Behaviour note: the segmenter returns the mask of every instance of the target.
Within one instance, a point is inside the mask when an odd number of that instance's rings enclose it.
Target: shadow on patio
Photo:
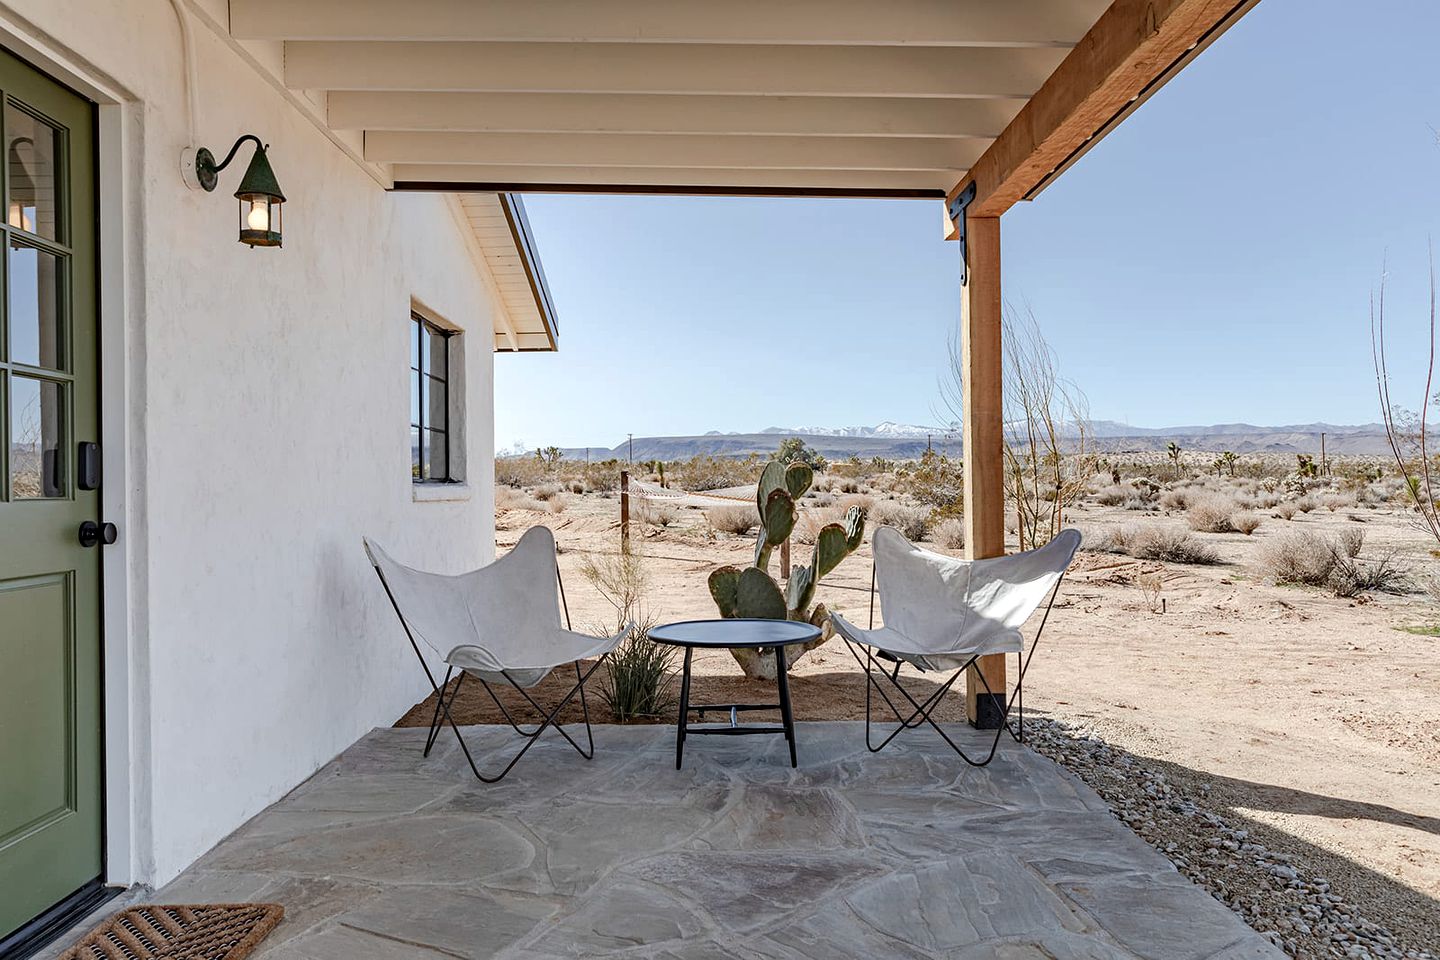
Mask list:
[[[288,915],[257,956],[274,960],[305,958],[630,956],[652,958],[836,958],[853,957],[1258,958],[1282,955],[1114,819],[1094,793],[1047,759],[1008,742],[988,769],[965,768],[933,735],[915,734],[878,756],[866,752],[860,723],[803,723],[799,729],[800,769],[789,769],[779,737],[764,744],[715,737],[688,750],[684,771],[673,770],[673,729],[657,726],[601,726],[596,731],[597,759],[587,763],[558,737],[546,737],[504,782],[488,787],[473,781],[448,730],[429,759],[421,757],[425,729],[377,729],[225,841],[155,897],[156,902],[274,900],[285,904]],[[468,728],[481,750],[506,745],[508,729]],[[977,742],[986,735],[956,725],[957,736]]]

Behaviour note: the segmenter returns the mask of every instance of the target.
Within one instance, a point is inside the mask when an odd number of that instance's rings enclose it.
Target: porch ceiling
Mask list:
[[[363,159],[386,168],[396,185],[505,190],[598,188],[942,196],[961,180],[1111,5],[1109,0],[896,0],[879,5],[871,0],[616,0],[612,2],[505,0],[230,0],[230,31],[240,41],[283,41],[283,83],[325,103],[332,130],[363,132]]]

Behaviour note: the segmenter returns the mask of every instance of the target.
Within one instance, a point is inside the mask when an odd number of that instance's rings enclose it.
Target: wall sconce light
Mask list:
[[[200,186],[208,192],[214,191],[218,183],[218,175],[231,163],[242,144],[252,140],[256,149],[234,196],[239,200],[239,241],[251,246],[282,246],[281,223],[281,208],[286,199],[281,192],[266,154],[267,147],[256,136],[247,134],[237,139],[223,160],[217,164],[213,155],[207,148],[201,147],[194,154],[194,175]]]

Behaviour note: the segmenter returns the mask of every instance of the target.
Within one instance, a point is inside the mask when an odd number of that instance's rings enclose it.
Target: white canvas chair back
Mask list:
[[[991,647],[1002,635],[1017,638],[1019,629],[1044,600],[1068,566],[1080,544],[1080,533],[1072,529],[1063,530],[1042,548],[997,558],[971,561],[954,558],[918,548],[892,527],[879,527],[872,537],[877,583],[886,629],[902,635],[914,654],[961,653]]]
[[[552,531],[537,525],[526,532],[508,554],[483,568],[454,576],[415,570],[396,561],[369,539],[364,540],[366,551],[392,595],[401,616],[413,634],[449,662],[458,658],[468,666],[490,671],[555,665],[554,648],[561,631],[556,550]],[[457,649],[464,647],[463,656],[455,657]]]

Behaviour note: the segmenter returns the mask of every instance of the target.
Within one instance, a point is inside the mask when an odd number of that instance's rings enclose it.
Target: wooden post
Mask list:
[[[962,289],[962,314],[961,318],[964,488],[967,558],[978,559],[1003,555],[1005,514],[1003,444],[1002,307],[999,218],[971,218],[966,223],[966,279]],[[982,729],[997,729],[1002,721],[1006,679],[1004,655],[984,656],[966,675],[966,713],[971,724]],[[987,696],[979,678],[982,673],[991,693]]]
[[[788,536],[781,544],[781,550],[780,563],[782,576],[788,580],[791,567],[791,541]]]
[[[629,482],[629,470],[621,470],[621,479],[620,509],[621,515],[621,544],[622,552],[628,552],[630,537],[630,505]]]

